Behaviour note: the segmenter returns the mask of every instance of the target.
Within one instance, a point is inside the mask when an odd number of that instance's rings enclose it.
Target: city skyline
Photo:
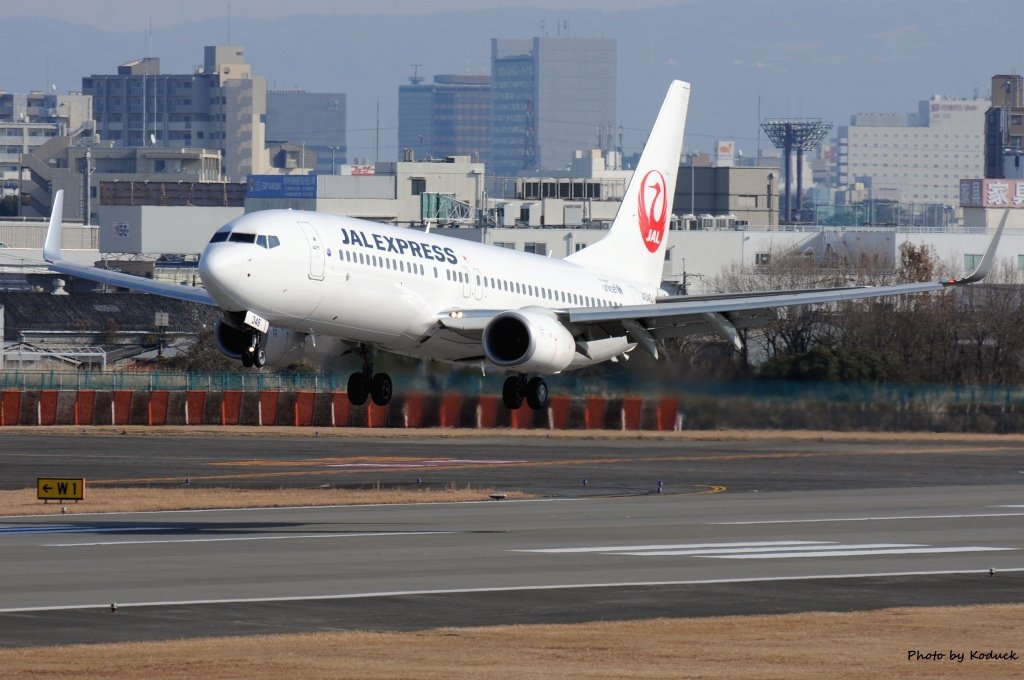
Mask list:
[[[718,139],[733,139],[746,156],[755,153],[759,117],[810,116],[845,125],[853,114],[864,112],[906,112],[934,94],[964,98],[986,95],[991,74],[1014,71],[1024,60],[1010,22],[991,21],[1016,7],[1006,0],[967,3],[956,0],[883,2],[737,0],[718,4],[706,1],[633,3],[628,10],[608,11],[609,2],[572,3],[587,9],[560,9],[557,3],[511,11],[503,1],[469,3],[450,0],[413,15],[409,2],[382,3],[377,14],[357,13],[352,4],[310,1],[275,8],[269,3],[99,3],[85,25],[61,0],[39,10],[68,19],[34,18],[12,13],[7,22],[15,27],[8,45],[9,67],[0,79],[0,88],[13,93],[56,86],[59,92],[79,90],[82,76],[114,72],[117,65],[145,55],[160,57],[163,73],[190,72],[203,45],[232,44],[244,46],[254,73],[267,77],[268,87],[345,92],[349,103],[349,158],[373,158],[379,146],[381,161],[397,157],[397,92],[418,63],[421,75],[489,72],[489,39],[563,35],[614,38],[618,40],[619,118],[627,154],[642,145],[647,123],[666,81],[678,77],[693,82],[694,92],[686,147],[691,151],[709,151]],[[152,38],[148,37],[148,16],[153,16]],[[135,24],[134,31],[115,28]]]

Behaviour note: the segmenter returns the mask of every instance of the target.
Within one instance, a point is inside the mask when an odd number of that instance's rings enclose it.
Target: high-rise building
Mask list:
[[[487,163],[490,140],[491,78],[486,75],[435,75],[432,83],[424,83],[419,76],[410,77],[410,84],[399,86],[399,101],[398,145],[400,153],[410,152],[415,159],[442,159],[451,156],[468,156],[475,162]]]
[[[861,183],[870,188],[872,199],[918,204],[925,203],[959,207],[959,179],[981,176],[984,165],[983,139],[985,112],[990,102],[984,99],[962,100],[936,97],[919,103],[919,112],[904,114],[859,114],[852,116],[850,125],[838,127],[836,160],[838,184],[844,188]]]
[[[266,112],[266,83],[264,77],[253,75],[251,65],[246,62],[243,48],[235,46],[207,46],[204,51],[204,65],[191,74],[161,74],[159,58],[147,57],[118,66],[117,74],[95,74],[82,79],[82,93],[93,96],[93,109],[100,137],[122,147],[207,148],[222,151],[222,172],[231,180],[244,180],[247,175],[262,173],[268,165],[264,139],[264,116]]]
[[[16,94],[0,92],[0,137],[3,141],[0,145],[0,190],[4,195],[21,193],[24,187],[19,176],[23,171],[23,154],[27,154],[54,137],[67,135],[75,139],[83,136],[91,138],[93,133],[92,97],[78,93],[60,94],[35,91],[29,94]]]
[[[301,158],[301,153],[310,152],[310,157],[316,159],[315,171],[319,174],[335,174],[339,168],[347,162],[346,129],[346,95],[342,93],[307,92],[300,90],[271,90],[267,92],[266,117],[266,139],[268,144],[289,143],[300,148],[300,167],[310,167]]]
[[[617,116],[617,53],[615,40],[604,38],[542,37],[529,40],[492,39],[492,97],[491,144],[488,173],[492,178],[511,177],[526,173],[566,168],[572,161],[575,151],[596,148],[612,150]]]
[[[996,179],[1007,178],[1024,179],[1024,78],[1020,75],[995,75],[992,79],[992,105],[986,113],[985,120],[985,177]]]

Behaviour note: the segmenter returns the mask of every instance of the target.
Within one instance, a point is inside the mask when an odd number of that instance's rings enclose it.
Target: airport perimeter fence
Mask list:
[[[345,391],[347,375],[251,373],[202,374],[165,372],[13,372],[0,373],[0,425],[66,424],[159,425],[302,425],[332,427],[485,427],[638,430],[777,429],[812,429],[858,431],[1024,432],[1024,386],[902,385],[746,380],[655,384],[639,387],[609,386],[584,379],[552,380],[552,403],[548,409],[535,412],[525,408],[510,412],[501,405],[499,375],[489,382],[458,379],[444,385],[404,376],[394,399],[387,407],[349,405]]]

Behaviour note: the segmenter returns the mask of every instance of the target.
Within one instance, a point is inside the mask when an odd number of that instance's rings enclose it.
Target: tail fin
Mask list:
[[[63,189],[57,191],[54,197],[49,224],[44,245],[44,259],[51,263],[62,259],[61,252],[63,217]]]
[[[690,91],[689,82],[672,81],[651,133],[609,232],[601,241],[570,255],[565,259],[581,266],[644,282],[656,287],[660,285],[663,266],[666,234],[671,213],[680,159]]]

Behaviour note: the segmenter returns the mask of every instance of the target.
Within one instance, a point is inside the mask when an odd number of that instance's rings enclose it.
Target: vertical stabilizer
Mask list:
[[[44,258],[49,262],[55,262],[61,259],[61,254],[63,215],[63,189],[57,191],[54,197],[50,219],[46,237],[44,244]]]
[[[651,133],[608,234],[600,241],[566,258],[577,265],[640,281],[655,287],[660,286],[668,230],[679,167],[690,89],[689,82],[672,81]]]

